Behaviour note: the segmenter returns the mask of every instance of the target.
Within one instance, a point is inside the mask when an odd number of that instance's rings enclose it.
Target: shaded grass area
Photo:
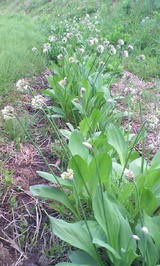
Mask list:
[[[38,53],[40,52],[34,54],[32,51],[32,47],[37,46],[35,47],[40,47],[43,38],[38,29],[34,24],[34,23],[30,18],[18,15],[0,15],[0,34],[1,38],[0,43],[0,94],[4,94],[14,87],[13,86],[15,81],[25,76],[30,76],[36,74],[44,68],[45,64],[45,60],[42,54]]]

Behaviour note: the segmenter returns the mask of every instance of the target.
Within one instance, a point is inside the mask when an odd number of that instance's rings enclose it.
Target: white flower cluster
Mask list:
[[[17,91],[22,92],[28,92],[31,88],[28,84],[28,83],[25,79],[21,79],[17,81],[16,85]]]
[[[85,48],[79,48],[78,51],[80,54],[83,54],[85,50],[83,49]]]
[[[110,55],[115,55],[116,54],[116,50],[114,46],[113,45],[109,45],[109,49]]]
[[[67,171],[62,173],[61,176],[62,179],[65,180],[73,180],[73,177],[74,173],[72,169],[67,169]]]
[[[139,59],[143,61],[143,60],[147,59],[146,58],[144,54],[140,54],[142,55],[139,55]]]
[[[89,46],[92,46],[98,43],[98,39],[96,38],[91,38],[93,39],[89,39],[88,42]]]
[[[110,42],[109,43],[108,39],[104,39],[103,44],[104,46],[108,46]]]
[[[78,62],[76,58],[72,57],[70,57],[69,60],[70,63],[77,63]]]
[[[80,97],[83,98],[85,94],[86,90],[84,87],[81,87],[80,92]]]
[[[102,54],[104,51],[104,46],[102,45],[98,45],[97,48],[98,53]]]
[[[32,97],[31,106],[35,109],[42,109],[46,104],[46,98],[41,95],[36,95],[33,99]]]
[[[1,110],[3,117],[4,120],[8,120],[16,118],[15,117],[15,111],[13,107],[8,105],[9,106],[4,106],[6,107],[2,110]]]
[[[53,35],[49,36],[48,40],[51,42],[55,42],[57,39],[57,37]]]
[[[124,171],[124,174],[126,178],[129,182],[134,182],[135,178],[135,176],[133,172],[133,171],[126,168]]]
[[[125,50],[122,52],[122,56],[126,58],[129,56],[128,52],[129,51]]]
[[[119,46],[123,46],[124,44],[124,40],[120,39],[119,39],[117,43]]]
[[[51,44],[49,43],[44,43],[43,46],[43,53],[46,54],[51,50]]]
[[[58,60],[62,60],[64,57],[64,55],[63,54],[59,54],[57,57]]]
[[[33,53],[37,52],[39,50],[35,47],[33,47],[32,50]]]
[[[67,32],[66,34],[66,38],[70,39],[71,38],[73,37],[73,33],[71,32]]]
[[[64,78],[64,79],[58,82],[59,85],[63,87],[65,87],[67,84],[67,77]]]

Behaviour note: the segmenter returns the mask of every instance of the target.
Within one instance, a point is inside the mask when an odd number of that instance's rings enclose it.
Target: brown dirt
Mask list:
[[[130,132],[136,134],[141,130],[142,123],[146,122],[146,134],[147,132],[145,143],[144,151],[146,158],[150,152],[150,158],[152,158],[156,152],[160,149],[160,109],[159,105],[160,99],[160,89],[158,83],[160,81],[146,82],[135,75],[125,70],[121,78],[118,82],[113,84],[111,89],[113,97],[123,97],[116,101],[116,110],[117,110],[123,113],[127,111],[131,112],[130,120],[126,117],[122,119],[122,126],[128,130],[128,122],[131,129]],[[142,143],[140,142],[136,144],[136,148],[141,154],[142,150]],[[157,124],[153,125],[152,122],[155,116],[157,120]],[[130,97],[130,108],[128,111],[128,106],[127,102]],[[140,114],[139,103],[141,104],[142,110]]]
[[[51,264],[54,265],[58,262],[60,253],[56,251],[56,246],[60,246],[59,240],[51,235],[46,211],[55,217],[60,214],[47,206],[43,201],[39,201],[33,197],[29,191],[29,186],[37,184],[45,184],[49,183],[37,175],[37,171],[48,171],[46,164],[32,143],[28,142],[18,144],[11,141],[5,136],[0,142],[0,169],[2,170],[0,173],[0,196],[1,200],[0,207],[0,266],[47,266]],[[47,133],[44,135],[39,133],[42,128],[49,129],[47,123],[40,112],[39,117],[39,123],[34,124],[31,129],[32,138],[38,145],[49,164],[52,164],[52,171],[58,175],[60,174],[56,167],[61,163],[59,158],[52,152],[52,144],[55,140],[51,138],[51,132]],[[35,94],[43,88],[47,87],[46,75],[52,74],[48,69],[39,76],[27,80],[33,88]],[[34,112],[30,105],[32,95],[28,94],[16,96],[18,100],[18,109],[24,108],[31,116],[35,113]],[[65,253],[62,249],[62,261]],[[48,254],[44,254],[47,250]]]

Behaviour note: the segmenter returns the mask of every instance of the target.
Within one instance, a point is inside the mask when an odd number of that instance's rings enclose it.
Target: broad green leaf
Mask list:
[[[96,190],[97,186],[103,183],[108,183],[111,172],[112,166],[112,162],[110,157],[106,152],[98,155],[93,158],[92,159],[89,165],[89,178],[88,182],[89,182],[88,186],[90,187],[90,190],[92,194],[95,193],[95,188]]]
[[[144,188],[145,189],[150,190],[155,198],[157,199],[160,204],[160,169],[151,169],[144,175],[137,178],[137,182],[138,188],[140,195],[142,194]],[[148,205],[148,201],[146,197],[146,205]]]
[[[115,249],[111,247],[108,243],[106,243],[103,241],[99,239],[94,238],[93,241],[93,243],[98,245],[98,246],[106,248],[107,250],[113,254],[116,259],[121,259],[120,255],[117,253]]]
[[[80,130],[82,133],[85,138],[89,132],[90,133],[93,132],[96,128],[101,116],[101,112],[98,110],[94,110],[91,115],[90,117],[87,117],[80,122]]]
[[[73,155],[77,155],[81,156],[84,160],[87,160],[89,154],[89,150],[83,145],[83,141],[84,141],[82,134],[77,130],[73,131],[70,137],[69,142],[69,148],[72,154]]]
[[[75,209],[71,203],[71,202],[68,197],[64,192],[57,188],[49,186],[43,185],[35,185],[30,187],[30,192],[31,190],[32,194],[38,197],[47,199],[52,200],[58,201],[59,202],[65,206],[76,216],[77,216],[76,210]]]
[[[151,235],[154,241],[155,241],[156,245],[160,247],[160,215],[158,216],[153,217],[149,216],[146,214],[144,214],[144,223],[147,228],[148,228],[149,233],[150,237]]]
[[[83,115],[83,109],[81,104],[77,102],[76,103],[73,99],[72,102],[76,110],[77,109],[81,115],[82,113]]]
[[[97,253],[93,244],[92,241],[94,233],[96,233],[97,229],[99,229],[99,225],[94,221],[87,221],[88,228],[83,220],[75,223],[68,223],[62,220],[51,217],[50,218],[52,232],[61,239],[66,242],[73,246],[82,250],[86,252],[97,262]],[[90,233],[88,230],[89,227]]]
[[[154,212],[158,205],[158,199],[157,201],[156,197],[152,191],[144,187],[141,194],[140,195],[140,200],[141,208],[147,212],[147,213],[151,215]]]
[[[159,248],[156,247],[153,240],[149,234],[145,234],[142,232],[142,228],[140,224],[139,223],[136,227],[136,234],[139,236],[140,240],[139,242],[138,240],[138,246],[141,254],[143,258],[144,260],[145,258],[145,265],[150,266],[155,266],[159,261],[159,257],[160,251],[159,253]]]
[[[107,194],[107,192],[102,193],[101,189],[99,188],[98,188],[94,197],[93,202],[93,207],[94,215],[97,221],[104,231],[106,235],[107,239],[107,243],[121,256],[121,251],[122,249],[126,251],[126,256],[127,254],[127,250],[132,249],[134,253],[136,249],[136,245],[135,242],[131,238],[132,232],[128,222],[127,219],[125,219],[121,213],[117,203]],[[136,256],[135,254],[135,257],[128,257],[124,258],[126,262],[126,266],[133,261]],[[116,264],[117,266],[120,264]]]
[[[108,143],[113,146],[113,147],[117,152],[118,153],[121,164],[124,166],[126,161],[128,151],[128,147],[122,134],[122,133],[119,128],[113,125],[111,125],[108,129]]]
[[[79,265],[83,264],[86,265],[97,266],[97,264],[93,258],[85,252],[80,250],[75,250],[77,251],[71,251],[70,255],[69,256],[69,257],[72,262],[73,263],[77,263]]]
[[[129,165],[129,169],[132,170],[135,175],[136,176],[141,174],[142,159],[141,157],[138,158],[132,161]],[[144,173],[149,167],[147,166],[147,162],[145,159],[143,163]]]
[[[69,180],[64,180],[61,178],[52,174],[46,173],[48,172],[37,171],[38,175],[43,178],[51,182],[62,185],[63,186],[71,188],[73,187],[73,181]]]
[[[90,188],[87,188],[87,180],[89,179],[89,175],[88,166],[85,160],[84,160],[78,155],[76,155],[71,158],[69,165],[70,168],[73,169],[74,173],[74,178],[77,190],[80,193],[82,193],[82,190],[85,191],[85,194],[88,194],[88,189]]]

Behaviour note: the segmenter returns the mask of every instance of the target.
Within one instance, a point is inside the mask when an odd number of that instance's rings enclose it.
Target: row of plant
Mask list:
[[[65,218],[64,220],[49,217],[53,233],[73,247],[69,255],[68,262],[56,265],[99,265],[127,265],[144,265],[151,266],[160,264],[160,232],[159,227],[160,217],[159,213],[160,197],[159,181],[160,169],[160,152],[157,153],[151,162],[145,160],[144,156],[140,157],[133,147],[141,139],[143,140],[146,124],[142,124],[138,135],[133,135],[128,131],[120,129],[122,114],[116,112],[116,104],[119,99],[113,97],[110,85],[120,72],[125,61],[130,57],[136,58],[138,64],[144,64],[145,58],[144,54],[136,55],[132,44],[120,39],[111,42],[102,34],[98,14],[93,17],[87,15],[82,19],[77,18],[67,21],[57,29],[52,28],[54,35],[50,36],[48,41],[44,44],[43,51],[49,57],[54,74],[48,77],[49,89],[42,91],[43,95],[35,95],[30,103],[34,109],[39,110],[44,114],[56,134],[58,144],[62,148],[66,162],[66,168],[61,171],[60,177],[54,174],[51,167],[44,158],[50,172],[38,172],[39,176],[53,183],[53,185],[37,185],[31,187],[31,192],[36,196],[58,202],[54,206]],[[19,123],[24,127],[12,108],[8,107],[1,111],[5,120],[18,119]],[[23,93],[29,89],[23,79],[17,83],[17,89]],[[57,127],[56,121],[57,117],[61,122],[61,129]],[[36,47],[32,49],[35,54],[39,52]],[[42,156],[40,149],[35,144]]]
[[[145,125],[142,126],[138,135],[133,137],[130,133],[122,130],[117,126],[118,114],[114,110],[116,100],[111,96],[110,85],[117,70],[124,59],[133,53],[133,46],[119,39],[116,45],[110,44],[108,40],[100,36],[97,26],[99,21],[96,17],[93,23],[88,15],[83,20],[75,21],[75,31],[70,31],[70,23],[66,31],[59,36],[50,36],[50,42],[44,44],[44,51],[57,61],[52,67],[55,75],[48,77],[49,89],[42,92],[54,101],[50,107],[43,102],[43,111],[47,117],[57,134],[58,139],[63,149],[67,159],[66,171],[62,173],[60,177],[52,173],[38,172],[39,175],[57,186],[49,186],[43,185],[31,186],[31,192],[36,196],[58,202],[56,208],[66,216],[67,221],[50,217],[52,232],[60,238],[74,247],[69,256],[70,263],[61,263],[57,265],[134,265],[158,265],[160,261],[160,235],[159,224],[160,220],[159,209],[159,182],[160,168],[159,160],[160,152],[156,154],[150,164],[133,149],[139,139],[143,138]],[[54,119],[58,117],[66,123],[66,128],[58,129]],[[91,36],[83,29],[87,25],[90,31]],[[115,67],[109,69],[110,64]]]

